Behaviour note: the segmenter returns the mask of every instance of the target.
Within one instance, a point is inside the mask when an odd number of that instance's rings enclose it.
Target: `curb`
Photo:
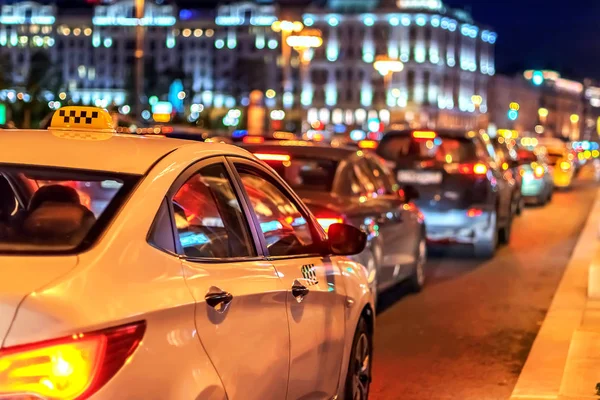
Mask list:
[[[588,277],[598,277],[594,282],[600,282],[600,263],[592,265],[593,260],[597,259],[598,237],[598,228],[600,224],[600,188],[596,193],[594,204],[578,240],[543,323],[537,336],[511,396],[509,400],[574,400],[599,399],[594,395],[596,382],[600,382],[600,287],[588,285]],[[588,287],[597,295],[599,300],[588,302]]]

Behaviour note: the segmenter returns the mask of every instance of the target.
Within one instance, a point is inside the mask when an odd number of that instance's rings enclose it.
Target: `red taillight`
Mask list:
[[[164,126],[161,128],[161,132],[164,134],[174,133],[172,132],[174,131],[173,127],[169,126]]]
[[[414,131],[412,134],[413,138],[418,139],[435,139],[436,137],[437,136],[435,132],[431,131]]]
[[[482,209],[472,208],[468,210],[467,211],[467,216],[471,218],[481,216],[483,213]]]
[[[146,322],[139,322],[133,324],[90,333],[77,333],[69,337],[27,345],[17,346],[0,350],[0,398],[40,397],[54,400],[87,398],[97,391],[117,373],[137,348],[145,332]]]
[[[459,164],[453,168],[452,164],[448,164],[445,167],[446,171],[452,173],[452,172],[456,173],[457,172],[461,174],[468,175],[483,175],[487,174],[488,169],[486,165],[481,163],[474,164]]]
[[[321,226],[323,228],[325,232],[328,232],[329,227],[334,224],[339,223],[343,223],[343,218],[339,217],[317,217],[317,221]]]
[[[260,136],[245,136],[243,139],[243,143],[252,144],[260,144],[264,143],[265,139],[264,137]]]
[[[258,159],[266,161],[282,161],[280,162],[290,161],[290,155],[284,154],[278,154],[260,153],[256,153],[254,154]]]

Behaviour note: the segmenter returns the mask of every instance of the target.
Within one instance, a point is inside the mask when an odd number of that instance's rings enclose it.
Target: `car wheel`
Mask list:
[[[427,246],[425,237],[422,237],[420,241],[416,252],[415,259],[415,265],[414,270],[409,280],[411,288],[415,293],[421,291],[425,283],[426,276],[425,271],[425,267],[427,259]]]
[[[525,207],[525,202],[522,196],[519,196],[516,213],[517,216],[521,216],[523,211]]]
[[[353,341],[345,387],[345,400],[367,400],[368,398],[371,379],[372,343],[372,336],[369,330],[365,319],[361,317],[356,330]]]
[[[474,247],[474,253],[475,257],[485,259],[489,259],[493,257],[496,251],[498,243],[498,232],[497,217],[497,213],[494,211],[491,216],[490,229],[490,237],[485,237],[475,242]]]
[[[512,226],[513,220],[513,214],[511,213],[507,222],[506,226],[505,226],[500,230],[499,235],[499,243],[504,245],[509,244],[510,240]]]

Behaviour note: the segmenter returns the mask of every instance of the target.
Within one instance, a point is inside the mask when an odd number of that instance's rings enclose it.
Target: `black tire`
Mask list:
[[[499,243],[505,245],[509,244],[510,240],[511,233],[513,220],[513,215],[511,214],[507,223],[499,232],[499,236],[498,239]]]
[[[525,202],[522,196],[519,196],[519,199],[517,207],[516,214],[517,216],[521,216],[525,207]]]
[[[415,259],[415,264],[413,272],[409,279],[409,283],[410,287],[413,292],[419,292],[423,289],[425,282],[426,276],[425,269],[427,258],[427,245],[426,240],[424,234],[420,240],[416,250]]]
[[[353,340],[345,386],[344,395],[344,400],[367,400],[368,398],[371,380],[372,357],[373,347],[372,345],[373,341],[372,335],[364,318],[365,317],[361,317],[358,323]],[[368,347],[365,349],[361,348],[364,344]]]

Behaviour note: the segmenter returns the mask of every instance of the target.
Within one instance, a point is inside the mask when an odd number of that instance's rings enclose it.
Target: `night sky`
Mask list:
[[[510,74],[533,68],[538,69],[555,69],[568,78],[581,79],[588,77],[600,80],[600,0],[443,0],[448,6],[470,9],[477,22],[491,26],[497,31],[499,36],[496,44],[497,54],[497,72]],[[212,6],[218,0],[166,0],[188,6]],[[279,0],[280,3],[298,5],[307,4],[311,0]],[[86,3],[82,0],[57,0],[61,6]],[[0,4],[5,2],[14,0],[0,0]],[[42,2],[51,2],[51,0],[42,0]]]
[[[600,0],[445,0],[450,6],[470,9],[476,21],[491,25],[497,31],[499,36],[496,44],[497,70],[502,73],[513,73],[532,68],[539,69],[544,68],[557,70],[566,78],[582,79],[588,77],[600,80]]]

